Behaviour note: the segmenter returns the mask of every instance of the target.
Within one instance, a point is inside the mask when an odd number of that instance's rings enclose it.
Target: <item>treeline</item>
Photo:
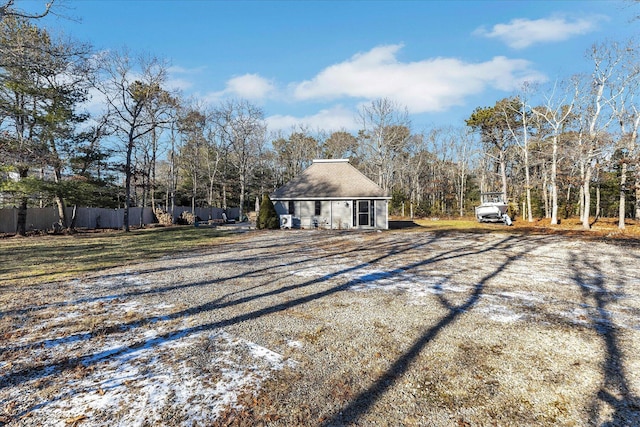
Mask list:
[[[637,44],[611,42],[593,47],[589,54],[594,72],[541,87],[523,86],[520,93],[473,111],[463,125],[414,132],[407,109],[388,99],[376,99],[359,110],[359,132],[314,130],[300,126],[287,132],[269,132],[262,109],[244,99],[228,100],[210,107],[168,89],[168,63],[158,58],[121,51],[96,52],[88,45],[54,37],[25,17],[5,15],[0,24],[0,206],[17,206],[24,216],[19,216],[18,233],[24,234],[27,206],[58,206],[62,227],[73,228],[73,218],[66,217],[66,205],[125,208],[125,230],[136,220],[128,217],[129,207],[151,207],[156,211],[171,211],[174,206],[240,208],[240,214],[253,209],[256,199],[297,175],[316,158],[350,158],[353,164],[392,195],[390,213],[417,216],[460,216],[472,214],[480,192],[500,190],[510,202],[512,214],[526,218],[549,217],[554,225],[561,218],[579,214],[586,229],[596,216],[619,216],[621,228],[625,217],[640,218],[640,176],[638,138],[640,115],[636,98],[639,78]]]

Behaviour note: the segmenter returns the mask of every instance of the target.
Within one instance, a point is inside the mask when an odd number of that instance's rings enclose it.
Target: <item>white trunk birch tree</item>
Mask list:
[[[638,171],[639,166],[638,128],[640,124],[640,114],[637,95],[640,88],[640,68],[638,50],[634,43],[630,40],[627,44],[616,48],[624,58],[616,78],[614,90],[621,92],[620,96],[614,98],[610,104],[614,116],[619,125],[620,131],[617,150],[620,156],[619,203],[618,222],[618,229],[625,229],[626,203],[627,199],[629,175],[630,170],[636,170],[636,186],[640,187],[640,183],[637,179],[640,175]],[[636,212],[638,212],[638,202],[636,198]]]
[[[551,88],[549,92],[543,95],[545,102],[543,106],[532,109],[533,114],[546,123],[551,130],[551,168],[550,172],[551,202],[551,225],[558,225],[558,184],[557,180],[558,174],[559,148],[560,136],[564,132],[564,128],[571,116],[577,96],[577,85],[573,85],[556,81]]]
[[[590,87],[584,89],[580,107],[578,114],[582,123],[578,141],[581,148],[580,164],[582,184],[582,205],[581,220],[583,229],[591,229],[590,219],[591,201],[590,191],[591,187],[591,181],[599,164],[607,142],[609,126],[614,118],[610,107],[623,92],[625,88],[615,84],[615,77],[623,59],[623,52],[616,42],[592,46],[588,52],[589,57],[593,63],[594,68],[589,78]]]

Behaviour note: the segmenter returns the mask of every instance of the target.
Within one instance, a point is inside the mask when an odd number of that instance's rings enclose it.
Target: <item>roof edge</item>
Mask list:
[[[348,158],[346,159],[313,159],[313,163],[349,163],[349,159]]]
[[[358,196],[356,197],[269,197],[273,201],[311,201],[340,201],[363,200],[390,200],[393,198],[390,196]]]

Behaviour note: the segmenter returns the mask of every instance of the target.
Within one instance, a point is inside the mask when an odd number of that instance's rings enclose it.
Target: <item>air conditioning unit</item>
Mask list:
[[[281,228],[287,228],[291,229],[292,227],[292,215],[288,214],[284,215],[280,215],[280,224]]]

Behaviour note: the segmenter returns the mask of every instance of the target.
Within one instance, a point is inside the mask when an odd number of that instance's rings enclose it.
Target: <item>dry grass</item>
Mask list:
[[[437,218],[417,219],[411,222],[401,218],[392,218],[391,221],[397,221],[401,225],[408,226],[412,222],[416,225],[428,230],[471,232],[494,232],[546,234],[555,234],[587,239],[600,238],[623,240],[635,240],[640,239],[640,221],[629,219],[625,220],[625,230],[618,229],[618,220],[614,218],[600,218],[593,222],[590,230],[585,230],[579,218],[561,219],[559,225],[551,225],[549,218],[535,219],[532,224],[521,218],[514,219],[513,226],[507,227],[502,223],[479,223],[472,217],[466,218]]]
[[[214,243],[223,243],[224,233],[213,228],[177,227],[171,227],[134,230],[128,233],[118,230],[106,230],[102,232],[82,232],[70,235],[42,235],[27,237],[14,236],[0,239],[0,284],[5,285],[32,285],[64,280],[102,269],[156,259],[165,256],[200,250]]]

